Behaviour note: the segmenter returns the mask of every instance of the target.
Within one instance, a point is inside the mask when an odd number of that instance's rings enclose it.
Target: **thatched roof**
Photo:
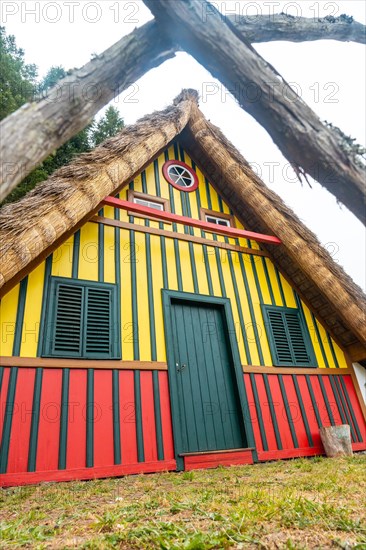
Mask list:
[[[106,196],[115,194],[130,181],[177,136],[197,163],[211,180],[247,228],[255,231],[274,234],[282,240],[282,246],[266,246],[280,270],[296,285],[300,294],[339,342],[351,351],[357,350],[357,359],[366,359],[366,296],[323,247],[315,236],[272,190],[267,188],[236,149],[215,126],[205,119],[198,107],[198,93],[191,90],[184,90],[166,110],[145,117],[134,125],[126,127],[116,136],[108,140],[91,152],[83,155],[69,165],[62,168],[18,202],[4,206],[0,211],[0,241],[1,245],[0,292],[5,293],[29,271],[98,211],[101,202]]]

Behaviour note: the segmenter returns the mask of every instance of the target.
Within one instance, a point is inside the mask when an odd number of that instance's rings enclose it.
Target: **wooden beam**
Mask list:
[[[357,342],[346,347],[345,349],[347,352],[352,362],[356,362],[366,360],[366,349],[364,345],[363,345],[359,342]]]
[[[223,249],[248,254],[266,257],[270,255],[266,251],[252,248],[248,248],[230,244],[225,242],[216,241],[205,238],[169,230],[163,230],[158,228],[136,224],[133,224],[100,216],[94,216],[89,222],[98,223],[114,227],[118,227],[122,229],[138,231],[139,232],[162,236],[167,238],[183,240],[183,241],[190,242]]]
[[[281,374],[282,375],[286,374],[290,375],[294,374],[301,375],[352,375],[354,369],[350,368],[317,368],[295,367],[257,366],[252,366],[244,365],[242,366],[244,374],[247,373],[277,375]]]
[[[107,197],[103,202],[104,205],[122,209],[128,211],[130,211],[147,216],[151,219],[159,221],[163,221],[173,222],[184,225],[199,228],[207,232],[224,235],[230,237],[239,237],[248,239],[252,239],[258,242],[277,245],[281,244],[281,240],[276,237],[230,227],[222,226],[200,220],[196,220],[191,218],[175,214],[168,212],[160,211],[124,200],[118,199],[114,197]]]
[[[99,360],[90,360],[62,358],[46,358],[16,357],[0,357],[0,367],[24,367],[28,368],[33,367],[52,368],[91,369],[109,369],[132,370],[167,370],[167,363],[163,362],[151,361]]]
[[[262,58],[228,20],[222,17],[215,7],[204,0],[144,0],[160,25],[161,33],[178,42],[182,48],[194,57],[235,96],[239,104],[265,128],[281,151],[294,168],[299,177],[308,174],[327,189],[365,224],[366,220],[366,197],[364,181],[364,171],[340,146],[339,137],[333,130],[323,124],[319,118],[294,91],[274,68]]]

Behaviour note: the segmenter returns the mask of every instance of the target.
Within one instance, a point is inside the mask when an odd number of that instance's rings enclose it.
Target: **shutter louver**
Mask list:
[[[280,363],[286,363],[290,364],[292,361],[292,356],[290,347],[288,339],[286,332],[285,324],[282,312],[278,311],[268,311],[268,317],[270,321],[270,325],[276,350],[277,360]]]
[[[301,364],[303,365],[310,364],[310,359],[304,339],[303,333],[299,317],[297,313],[289,313],[285,313],[287,324],[288,331],[293,351],[295,365]]]
[[[111,298],[109,290],[93,288],[89,288],[87,291],[86,316],[86,325],[85,352],[87,356],[95,355],[99,357],[102,356],[108,357],[110,355],[111,339]]]
[[[62,284],[58,286],[56,300],[56,317],[54,333],[53,349],[54,353],[77,356],[81,356],[82,337],[81,339],[83,304],[83,288]]]

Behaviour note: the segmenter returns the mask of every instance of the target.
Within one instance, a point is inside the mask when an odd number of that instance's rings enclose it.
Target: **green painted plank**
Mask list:
[[[17,380],[18,371],[18,367],[12,367],[10,373],[10,377],[5,408],[3,430],[0,448],[0,473],[6,473],[7,469],[9,449],[11,432],[12,421],[14,409],[14,404]]]
[[[329,402],[327,393],[324,384],[322,377],[322,375],[316,377],[318,378],[318,379],[322,394],[326,407],[329,418],[332,426],[336,425],[335,424],[335,420],[334,419],[332,410]]]
[[[59,452],[58,469],[66,469],[67,444],[68,434],[68,416],[69,394],[69,383],[70,373],[69,368],[64,368],[62,374],[62,387],[61,400],[60,423],[60,433],[59,448]]]
[[[159,376],[159,372],[155,370],[153,373],[153,384],[154,406],[155,420],[156,436],[157,448],[158,460],[164,460],[164,445],[163,440],[162,421],[161,414],[160,397]]]
[[[131,260],[131,284],[132,312],[133,334],[133,340],[134,360],[140,360],[139,341],[139,323],[138,319],[137,296],[137,285],[136,262]],[[135,243],[135,232],[132,230],[130,230],[130,244],[131,256],[135,257],[136,250]]]
[[[100,282],[104,282],[104,224],[99,223],[101,224],[98,224],[98,281]],[[101,209],[98,214],[102,217],[104,215],[104,211],[105,210]]]
[[[119,370],[115,369],[112,372],[112,388],[113,410],[113,431],[114,453],[114,464],[121,464],[122,460],[121,453],[121,446],[120,423],[120,405],[119,382]]]
[[[149,316],[150,338],[150,346],[151,360],[156,362],[157,358],[156,338],[155,315],[154,305],[153,286],[152,262],[151,260],[151,251],[150,234],[145,233],[145,238],[146,259],[147,269],[147,282],[148,298]]]
[[[94,369],[87,369],[87,393],[86,416],[86,467],[94,467]]]
[[[32,414],[32,418],[30,436],[29,442],[28,465],[28,472],[35,472],[36,470],[37,451],[39,424],[40,412],[41,394],[42,388],[43,368],[37,368],[35,381],[33,399]]]
[[[140,374],[140,370],[134,370],[134,382],[135,404],[136,433],[137,443],[138,462],[145,462],[144,447],[143,435],[142,412],[141,393]]]
[[[363,441],[361,433],[359,427],[350,398],[343,378],[341,375],[340,379],[340,383],[342,387],[345,396],[349,411],[351,415],[354,427],[357,434],[358,441],[361,442]]]
[[[310,377],[309,375],[305,375],[305,377],[307,384],[308,389],[312,403],[313,408],[316,418],[318,425],[320,428],[323,424],[320,416],[318,407],[313,390]]]
[[[73,280],[78,278],[79,265],[80,243],[80,228],[74,235],[73,241],[73,245],[72,266],[72,276]]]

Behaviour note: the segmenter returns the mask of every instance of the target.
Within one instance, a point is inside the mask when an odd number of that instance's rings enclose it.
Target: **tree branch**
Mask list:
[[[298,171],[309,174],[325,187],[345,205],[364,223],[366,210],[365,199],[364,171],[342,150],[337,134],[323,124],[318,117],[286,83],[281,76],[248,43],[241,40],[231,26],[224,23],[219,12],[212,13],[213,6],[202,0],[144,0],[160,24],[161,31],[179,41],[180,45],[217,78],[233,93],[240,105],[256,119],[268,132],[283,154]],[[204,18],[203,11],[209,5],[210,16]]]
[[[168,39],[158,31],[156,23],[152,21],[135,30],[91,61],[61,81],[47,93],[47,97],[35,102],[26,104],[0,123],[1,146],[0,150],[2,161],[0,167],[0,202],[4,199],[20,181],[38,165],[52,152],[84,128],[98,111],[111,100],[116,97],[152,68],[157,66],[176,54]]]
[[[278,41],[285,41],[300,42],[330,39],[344,42],[349,41],[364,44],[366,43],[366,27],[362,24],[345,15],[342,15],[336,18],[329,16],[322,18],[315,18],[295,17],[281,13],[282,14],[250,16],[246,17],[238,15],[230,15],[226,16],[230,22],[249,42],[256,43]]]

